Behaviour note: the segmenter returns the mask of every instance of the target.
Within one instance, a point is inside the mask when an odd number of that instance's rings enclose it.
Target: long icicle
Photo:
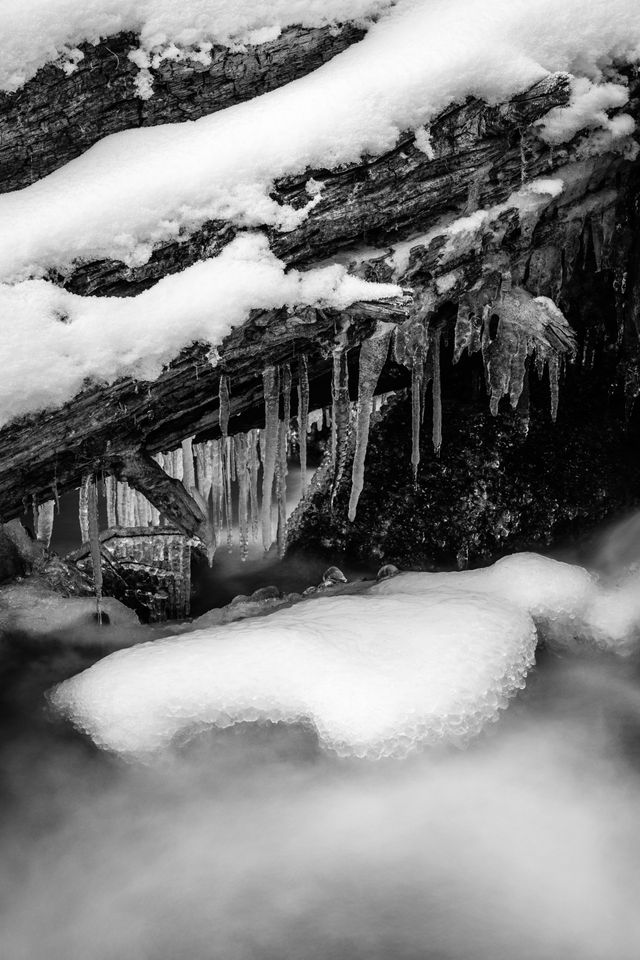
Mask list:
[[[222,436],[226,438],[228,434],[228,428],[230,412],[230,398],[228,377],[221,373],[219,381],[219,425]]]
[[[343,475],[348,453],[348,438],[350,422],[350,404],[348,375],[347,352],[345,348],[341,346],[333,350],[332,409],[332,451],[333,477],[331,499],[332,506],[341,479]]]
[[[356,428],[356,444],[352,472],[352,482],[348,514],[350,522],[355,520],[358,501],[364,485],[364,470],[368,441],[373,397],[377,383],[387,358],[391,334],[390,330],[363,342],[360,350],[358,396]]]
[[[301,496],[305,495],[307,484],[307,441],[309,426],[309,392],[308,365],[306,356],[302,355],[299,359],[298,370],[298,423],[301,484]]]
[[[237,434],[234,438],[234,445],[236,472],[238,488],[238,518],[240,545],[241,560],[246,561],[248,555],[249,535],[248,509],[249,491],[248,452],[248,436],[244,434]]]
[[[86,543],[89,539],[88,489],[91,482],[91,477],[87,474],[83,479],[80,489],[79,498],[79,519],[81,538],[82,543]]]
[[[96,603],[96,611],[98,624],[102,625],[102,612],[101,608],[102,592],[102,586],[101,547],[99,537],[99,530],[98,507],[97,486],[93,477],[88,475],[85,479],[87,494],[88,521],[94,584]]]
[[[220,543],[222,538],[223,516],[224,488],[223,455],[223,440],[217,439],[213,441],[211,450],[212,456],[212,487],[211,491],[212,507],[212,521],[216,543]]]
[[[414,483],[417,483],[418,471],[421,457],[420,448],[420,436],[422,417],[422,385],[424,374],[424,359],[421,352],[417,351],[413,359],[411,372],[412,378],[411,389],[412,411],[412,455],[411,459]]]
[[[440,347],[441,335],[441,329],[436,329],[433,333],[430,346],[431,348],[433,368],[432,391],[433,413],[432,434],[433,448],[436,456],[439,456],[442,442],[442,415],[441,382]]]
[[[278,435],[278,447],[276,473],[277,483],[278,524],[277,535],[277,547],[279,559],[283,559],[286,549],[286,488],[287,466],[287,448],[289,424],[291,416],[291,395],[292,379],[289,365],[285,364],[282,368],[283,417],[279,424]]]
[[[55,500],[51,499],[42,503],[37,506],[36,539],[43,543],[46,549],[49,549],[52,535],[54,521],[55,507]]]
[[[277,370],[275,366],[268,366],[263,372],[263,382],[265,413],[265,422],[264,441],[261,446],[263,466],[262,505],[262,539],[264,550],[268,551],[272,542],[272,523],[271,514],[272,498],[278,442],[279,387]]]
[[[183,475],[182,482],[189,493],[196,486],[195,479],[193,442],[193,438],[186,438],[181,443],[183,467]]]
[[[258,444],[259,430],[253,428],[248,435],[248,464],[250,483],[250,502],[251,534],[252,540],[256,543],[259,533],[259,504],[258,495],[259,463]]]
[[[113,528],[117,526],[117,482],[112,475],[105,476],[105,490],[107,518],[107,528]]]
[[[233,448],[233,437],[225,436],[222,441],[222,453],[224,488],[224,506],[225,510],[227,549],[231,553],[233,549],[233,527],[232,504],[232,470]]]

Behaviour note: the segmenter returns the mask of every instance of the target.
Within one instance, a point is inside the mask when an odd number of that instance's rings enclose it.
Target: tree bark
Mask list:
[[[16,93],[0,93],[0,193],[19,189],[49,174],[89,148],[103,136],[127,129],[196,119],[274,89],[318,68],[364,35],[364,29],[348,23],[339,29],[290,27],[276,39],[238,51],[215,45],[210,66],[192,61],[166,61],[151,71],[155,94],[145,101],[138,96],[135,84],[138,69],[127,56],[139,46],[136,35],[124,32],[94,45],[81,44],[84,57],[69,76],[53,63],[44,67]]]

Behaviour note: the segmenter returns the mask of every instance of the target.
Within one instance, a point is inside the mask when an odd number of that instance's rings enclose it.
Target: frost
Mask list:
[[[253,233],[235,239],[218,256],[161,279],[155,286],[135,297],[80,297],[40,279],[11,286],[0,284],[0,316],[12,320],[4,323],[0,359],[3,371],[0,387],[0,424],[15,416],[58,405],[72,398],[88,379],[108,384],[125,375],[152,381],[181,349],[195,341],[218,343],[236,326],[244,322],[252,309],[273,309],[289,304],[334,306],[340,310],[354,301],[393,297],[401,291],[395,285],[370,283],[348,275],[345,267],[334,265],[304,272],[284,270],[284,264],[272,255],[265,237]],[[60,323],[60,315],[67,317],[67,323]]]

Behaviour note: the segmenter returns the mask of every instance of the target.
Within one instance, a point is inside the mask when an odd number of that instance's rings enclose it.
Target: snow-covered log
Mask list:
[[[315,28],[289,27],[277,38],[236,50],[219,44],[210,52],[210,62],[187,59],[165,59],[150,71],[154,97],[142,98],[139,89],[139,69],[130,57],[140,46],[137,35],[124,32],[95,44],[83,43],[78,49],[82,55],[72,71],[64,72],[57,64],[48,64],[16,92],[0,92],[0,193],[18,189],[36,181],[76,157],[106,135],[125,129],[195,119],[279,87],[313,70],[361,38],[364,31],[360,26],[347,24],[338,29],[328,26]]]

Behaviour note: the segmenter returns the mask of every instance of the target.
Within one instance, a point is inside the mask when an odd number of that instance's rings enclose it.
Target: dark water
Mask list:
[[[524,693],[488,732],[465,751],[427,752],[408,761],[370,764],[334,760],[319,751],[312,731],[299,728],[245,726],[204,736],[150,766],[128,764],[100,752],[68,726],[47,716],[42,692],[55,681],[88,665],[98,654],[65,646],[25,650],[26,637],[8,639],[3,646],[0,699],[0,953],[2,960],[219,960],[336,958],[490,960],[636,960],[640,950],[640,826],[640,666],[636,660],[601,655],[561,656],[542,651]],[[591,552],[596,565],[609,530]]]

